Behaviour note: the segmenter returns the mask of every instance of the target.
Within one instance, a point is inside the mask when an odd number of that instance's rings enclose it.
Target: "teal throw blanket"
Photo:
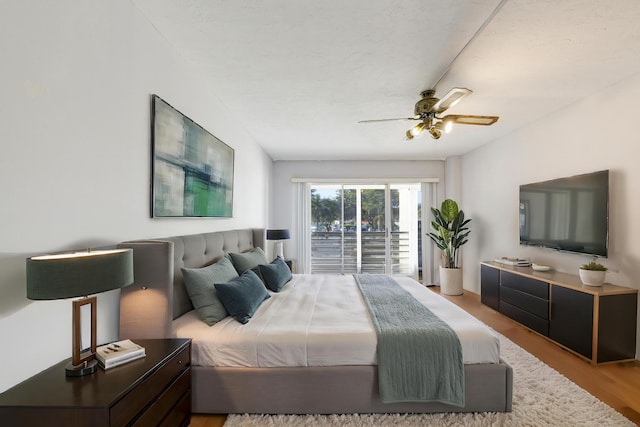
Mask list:
[[[453,330],[389,276],[376,274],[359,274],[354,275],[371,315],[377,334],[377,347],[379,390],[383,403],[406,402],[440,402],[464,407],[464,370],[461,343]]]

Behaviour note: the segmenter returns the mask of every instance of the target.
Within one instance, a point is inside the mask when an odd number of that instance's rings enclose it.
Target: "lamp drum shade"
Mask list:
[[[118,249],[114,250],[100,250],[39,256],[28,258],[26,264],[27,290],[27,298],[33,300],[51,300],[85,296],[120,288],[132,284],[134,279],[133,266],[133,251],[129,249]]]
[[[268,229],[266,233],[266,239],[269,240],[285,240],[290,239],[290,233],[288,229]]]

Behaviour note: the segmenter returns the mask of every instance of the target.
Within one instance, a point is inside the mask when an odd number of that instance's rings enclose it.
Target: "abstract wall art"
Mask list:
[[[158,96],[152,95],[152,217],[232,217],[233,203],[234,150]]]

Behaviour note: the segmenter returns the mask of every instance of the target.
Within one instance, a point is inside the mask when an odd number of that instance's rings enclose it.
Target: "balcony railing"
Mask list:
[[[385,232],[365,231],[361,232],[361,270],[357,272],[357,234],[353,232],[312,232],[311,241],[311,273],[317,274],[385,273],[386,258],[385,253]],[[409,274],[409,232],[390,232],[391,243],[391,274]]]

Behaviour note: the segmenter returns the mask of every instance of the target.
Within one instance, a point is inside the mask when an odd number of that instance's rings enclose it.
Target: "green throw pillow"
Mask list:
[[[226,258],[222,258],[216,263],[203,268],[195,269],[181,268],[186,289],[192,303],[199,317],[206,323],[211,326],[228,316],[229,314],[220,300],[213,283],[220,282],[226,282],[238,277],[237,273],[230,260]]]
[[[268,262],[265,254],[261,248],[257,247],[247,252],[239,253],[229,253],[229,256],[238,274],[242,274],[247,270],[249,270],[261,264],[267,264]]]
[[[290,269],[283,259],[278,257],[268,265],[259,265],[259,269],[261,274],[261,278],[269,289],[275,292],[279,292],[285,284],[289,282],[292,278],[292,274]]]
[[[253,315],[262,302],[270,297],[263,283],[253,271],[247,270],[241,276],[226,283],[216,283],[215,287],[222,302],[229,313],[233,317],[240,323],[246,324]]]

